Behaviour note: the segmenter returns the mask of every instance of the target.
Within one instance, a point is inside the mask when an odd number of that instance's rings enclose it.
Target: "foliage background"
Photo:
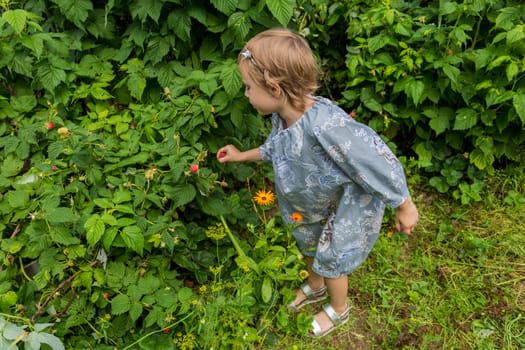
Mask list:
[[[301,333],[307,323],[304,317],[293,318],[275,305],[290,297],[302,263],[286,229],[250,200],[256,188],[271,188],[271,172],[265,164],[220,165],[214,160],[216,149],[228,142],[246,150],[259,144],[267,132],[267,123],[252,110],[242,93],[242,84],[236,65],[236,54],[248,38],[267,27],[287,26],[307,37],[320,60],[323,74],[321,94],[329,96],[381,133],[404,161],[413,185],[427,181],[434,189],[468,205],[481,201],[487,181],[498,169],[520,161],[525,137],[524,36],[524,5],[519,1],[309,1],[275,0],[153,1],[149,0],[96,2],[90,0],[18,1],[1,0],[0,27],[0,261],[1,324],[12,327],[13,340],[4,334],[1,342],[16,341],[25,323],[37,344],[59,347],[51,332],[71,348],[147,347],[159,341],[163,329],[178,329],[166,347],[203,346],[243,347],[266,338],[261,329]],[[222,214],[242,239],[236,248],[230,238],[215,239],[211,236]],[[203,286],[214,286],[213,293],[198,289]],[[250,258],[234,261],[246,250]],[[32,338],[23,336],[17,341],[29,344]],[[189,171],[192,164],[198,165],[198,172]],[[196,337],[208,329],[209,337]]]

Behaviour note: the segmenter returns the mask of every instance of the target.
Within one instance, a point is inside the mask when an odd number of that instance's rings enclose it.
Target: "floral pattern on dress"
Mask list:
[[[316,102],[297,122],[287,128],[278,114],[272,115],[272,131],[260,149],[262,160],[272,162],[275,178],[276,192],[283,219],[288,223],[293,223],[290,217],[295,211],[303,215],[301,223],[296,225],[293,233],[303,254],[314,257],[314,271],[325,277],[336,278],[349,273],[359,266],[366,258],[376,241],[380,231],[385,205],[396,207],[409,197],[404,171],[398,159],[374,130],[348,117],[347,113],[327,99],[315,96]]]

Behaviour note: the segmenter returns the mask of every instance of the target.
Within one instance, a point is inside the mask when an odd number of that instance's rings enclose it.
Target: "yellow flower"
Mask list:
[[[253,198],[257,204],[267,206],[271,205],[274,201],[275,200],[275,196],[273,192],[271,191],[259,190]]]
[[[290,216],[293,221],[298,223],[302,221],[303,217],[301,213],[295,212],[290,215],[292,216]]]
[[[226,233],[225,232],[224,226],[219,223],[214,226],[209,226],[205,233],[207,237],[217,240],[219,240],[225,237]]]
[[[299,274],[300,274],[300,276],[303,280],[307,278],[308,278],[309,274],[308,271],[304,270],[301,270]]]

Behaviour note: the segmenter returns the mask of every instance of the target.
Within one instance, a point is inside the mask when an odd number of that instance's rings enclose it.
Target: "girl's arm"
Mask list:
[[[235,162],[247,162],[263,160],[262,159],[259,151],[259,147],[255,148],[245,151],[239,151],[235,146],[231,145],[226,145],[218,150],[217,154],[217,158],[220,163]]]

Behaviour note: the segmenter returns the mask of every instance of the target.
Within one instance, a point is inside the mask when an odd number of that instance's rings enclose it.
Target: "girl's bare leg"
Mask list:
[[[330,297],[330,303],[335,312],[340,315],[345,311],[347,307],[348,281],[348,276],[343,276],[338,278],[326,278],[324,279],[328,289],[328,293]],[[317,321],[323,332],[331,327],[333,324],[324,311],[322,311],[313,316]]]
[[[325,285],[325,279],[321,276],[312,271],[313,257],[306,257],[307,268],[309,275],[308,279],[308,283],[311,289],[315,291],[321,288]],[[297,305],[305,299],[306,297],[300,288],[297,292],[297,296],[294,302],[295,305]]]

